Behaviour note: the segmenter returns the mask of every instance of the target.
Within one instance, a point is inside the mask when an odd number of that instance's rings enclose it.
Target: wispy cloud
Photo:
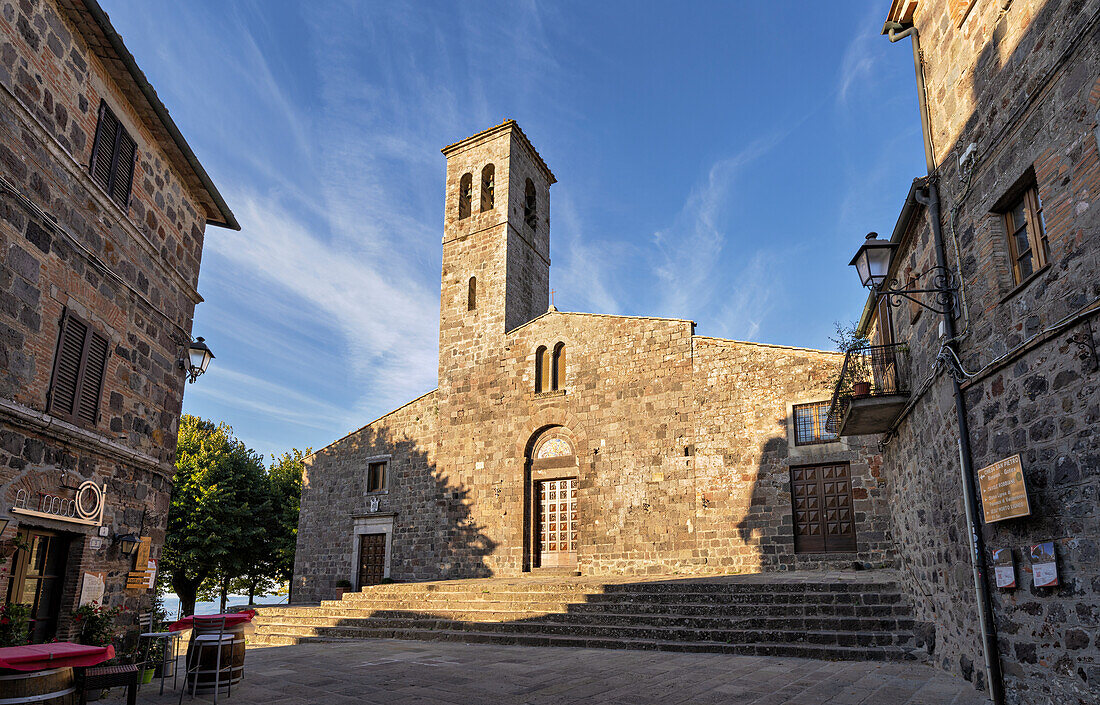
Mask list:
[[[596,245],[588,238],[572,200],[563,192],[556,197],[554,205],[555,224],[552,241],[553,252],[564,252],[564,256],[556,257],[557,264],[552,268],[551,277],[556,286],[563,295],[558,302],[563,304],[562,309],[615,314],[622,312],[619,302],[609,288],[615,260],[610,251],[615,245],[606,241]]]
[[[653,264],[653,271],[660,284],[659,310],[662,315],[681,317],[694,316],[701,311],[721,310],[722,314],[716,324],[720,335],[749,338],[757,332],[770,300],[765,276],[771,256],[748,243],[749,233],[732,232],[724,216],[730,203],[735,181],[747,167],[773,149],[806,119],[807,115],[783,128],[770,133],[753,141],[735,155],[715,162],[692,191],[670,227],[655,233],[653,237],[657,257]],[[746,241],[738,245],[755,254],[739,271],[719,268],[728,266],[721,256],[728,240],[740,236]],[[741,290],[758,283],[763,284],[761,291],[731,295],[731,285]]]
[[[836,95],[837,106],[845,106],[849,102],[851,90],[875,74],[876,66],[876,54],[873,50],[874,43],[884,41],[876,30],[876,22],[881,15],[880,3],[872,3],[865,14],[864,19],[858,23],[855,33],[845,49],[841,62]]]

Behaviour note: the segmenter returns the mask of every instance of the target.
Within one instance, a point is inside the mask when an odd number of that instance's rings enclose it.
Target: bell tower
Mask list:
[[[470,367],[500,355],[505,334],[548,310],[549,289],[549,189],[556,179],[515,121],[509,119],[503,123],[442,149],[447,159],[447,170],[441,287],[439,382],[441,391],[451,387],[450,380],[466,379]]]

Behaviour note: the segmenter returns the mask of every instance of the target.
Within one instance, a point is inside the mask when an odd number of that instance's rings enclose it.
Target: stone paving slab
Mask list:
[[[227,698],[223,692],[218,701],[231,705],[341,705],[354,703],[400,705],[596,705],[731,705],[987,705],[988,699],[961,679],[928,666],[877,662],[838,662],[712,654],[689,654],[569,648],[542,648],[472,644],[367,640],[343,643],[312,643],[247,651],[244,679]],[[179,690],[158,696],[156,683],[143,687],[138,703],[178,703]],[[103,703],[123,704],[124,693],[116,688]],[[210,696],[191,701],[186,695],[183,702],[206,703]]]

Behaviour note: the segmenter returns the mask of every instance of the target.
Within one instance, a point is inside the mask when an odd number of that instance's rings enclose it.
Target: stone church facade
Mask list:
[[[443,149],[447,159],[438,388],[323,448],[307,459],[292,599],[307,602],[330,597],[343,579],[357,588],[386,578],[401,581],[554,572],[594,575],[747,572],[892,563],[894,548],[887,515],[887,493],[875,438],[837,438],[824,432],[824,418],[841,354],[699,336],[689,320],[563,312],[549,305],[549,193],[555,177],[516,123],[508,121]]]

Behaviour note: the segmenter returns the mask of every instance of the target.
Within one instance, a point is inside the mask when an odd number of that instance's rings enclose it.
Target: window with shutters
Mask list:
[[[367,488],[367,492],[380,492],[386,489],[386,479],[387,461],[370,462],[368,466]]]
[[[96,425],[109,352],[109,342],[107,338],[92,328],[89,324],[67,310],[61,321],[59,341],[48,399],[48,413],[71,422],[92,426]]]
[[[136,155],[136,144],[132,137],[126,132],[121,123],[105,102],[101,102],[97,127],[93,144],[90,171],[93,180],[101,186],[119,206],[126,210],[129,202]]]

